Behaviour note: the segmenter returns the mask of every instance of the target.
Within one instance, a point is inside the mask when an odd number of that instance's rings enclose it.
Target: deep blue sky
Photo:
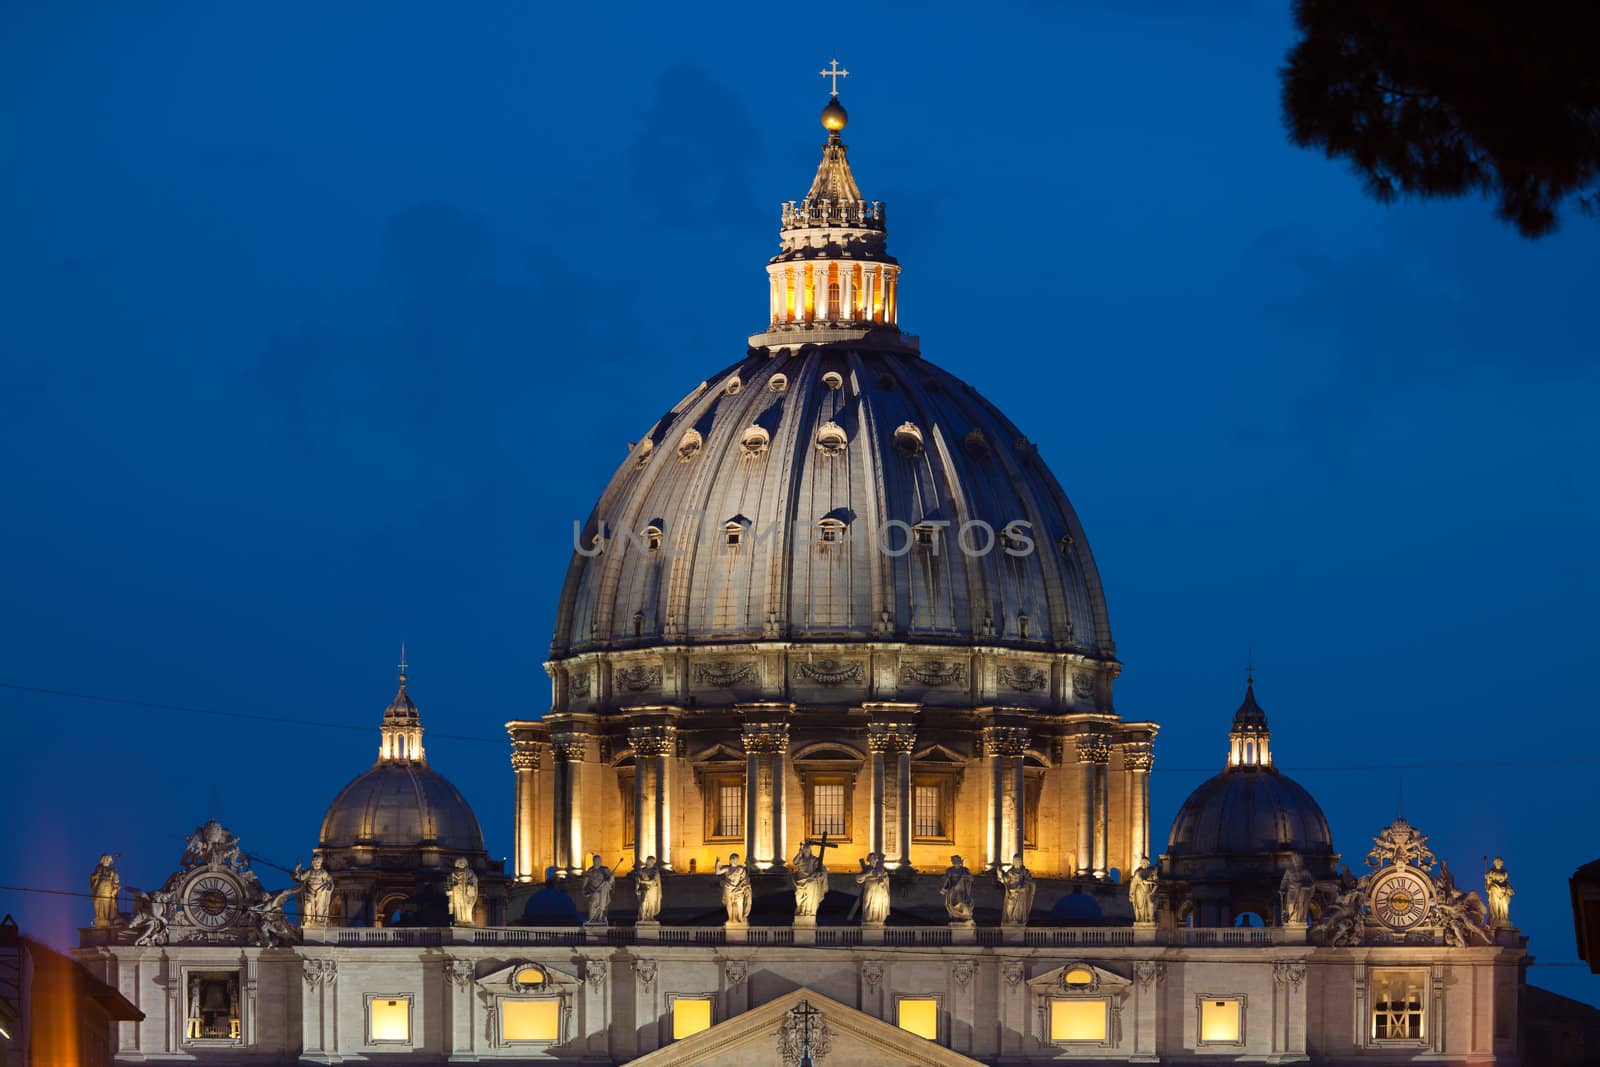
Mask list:
[[[1159,828],[1220,760],[1252,646],[1281,764],[1320,797],[1340,848],[1356,865],[1399,802],[1466,882],[1501,851],[1518,887],[1514,910],[1541,961],[1574,960],[1565,877],[1600,851],[1591,820],[1596,764],[1330,770],[1384,764],[1596,758],[1592,606],[1600,595],[1595,269],[1600,229],[1580,217],[1537,244],[1514,235],[1481,203],[1373,205],[1344,167],[1288,145],[1278,115],[1277,69],[1293,39],[1285,0],[1036,5],[974,18],[969,4],[905,19],[902,4],[819,11],[741,4],[694,19],[676,7],[322,5],[265,9],[10,3],[0,10],[0,510],[0,682],[342,723],[362,732],[250,723],[0,691],[6,729],[0,803],[15,834],[0,853],[0,882],[78,889],[102,849],[121,849],[127,883],[158,883],[211,803],[251,850],[285,864],[309,856],[328,800],[371,761],[402,638],[435,763],[467,792],[497,855],[510,851],[511,770],[499,739],[503,722],[548,706],[542,664],[572,535],[632,439],[763,325],[779,202],[802,195],[815,169],[826,60],[843,61],[853,165],[867,195],[891,204],[891,248],[905,266],[901,318],[930,358],[972,382],[1037,441],[1083,517],[1105,581],[1125,671],[1117,693],[1122,714],[1162,722],[1153,799]],[[0,891],[0,908],[62,945],[89,905]],[[1600,1000],[1588,972],[1536,967],[1534,982]]]

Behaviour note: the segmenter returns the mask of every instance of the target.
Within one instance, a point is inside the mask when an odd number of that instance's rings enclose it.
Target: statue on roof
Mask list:
[[[649,856],[643,864],[636,867],[630,874],[635,883],[638,904],[637,921],[641,923],[657,923],[662,903],[663,873],[656,856]]]
[[[860,861],[861,873],[856,876],[855,881],[862,886],[860,901],[861,921],[864,926],[883,926],[890,912],[890,876],[881,854],[873,852]]]
[[[809,918],[814,919],[827,894],[829,886],[829,876],[822,857],[814,853],[811,840],[803,840],[794,856],[791,871],[795,897],[795,918],[800,919]],[[829,847],[824,836],[823,848]]]
[[[1411,864],[1425,870],[1432,868],[1436,861],[1434,854],[1427,847],[1428,837],[1420,833],[1400,816],[1374,840],[1374,846],[1365,859],[1367,866],[1376,868],[1386,864],[1399,865]]]
[[[478,878],[469,867],[466,858],[457,858],[448,880],[448,892],[449,906],[452,922],[456,925],[475,925],[475,911],[478,894]]]
[[[747,867],[740,860],[739,853],[731,853],[726,865],[718,858],[714,863],[714,872],[721,888],[723,901],[726,912],[726,924],[733,926],[743,926],[747,923],[752,901],[752,888]]]
[[[1511,924],[1509,918],[1510,899],[1515,894],[1502,858],[1497,856],[1493,861],[1493,866],[1484,876],[1489,914],[1490,925],[1496,928],[1509,928]]]
[[[581,888],[589,902],[588,923],[607,924],[611,893],[614,885],[615,877],[614,869],[605,865],[601,854],[594,854],[589,868],[584,872],[581,882]]]
[[[334,880],[324,866],[324,857],[317,855],[312,858],[311,869],[303,870],[297,862],[293,875],[303,893],[301,906],[303,924],[310,926],[328,925],[334,888]]]
[[[1156,907],[1157,871],[1150,865],[1148,857],[1141,857],[1140,865],[1130,875],[1128,887],[1128,895],[1134,914],[1135,922],[1141,924],[1153,924],[1156,920]]]
[[[129,925],[129,932],[139,931],[134,944],[138,946],[165,945],[168,939],[171,893],[166,891],[145,892],[130,887],[129,891],[134,903],[133,917]]]
[[[973,921],[974,905],[972,894],[973,875],[960,855],[951,855],[951,864],[946,870],[940,889],[950,922],[971,925]]]
[[[1026,925],[1032,906],[1036,890],[1035,880],[1024,864],[1024,856],[1020,853],[1013,855],[1011,864],[1000,866],[995,872],[1004,892],[1002,919],[1004,925]]]
[[[115,868],[115,854],[103,854],[88,879],[94,906],[94,927],[108,927],[114,925],[118,919],[117,895],[120,889],[120,876]]]
[[[1291,853],[1291,866],[1283,872],[1279,888],[1282,923],[1302,925],[1308,922],[1311,901],[1315,891],[1315,881],[1300,853]]]

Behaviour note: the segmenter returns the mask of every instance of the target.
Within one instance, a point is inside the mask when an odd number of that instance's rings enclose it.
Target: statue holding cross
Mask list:
[[[828,892],[829,878],[825,863],[825,852],[827,848],[838,846],[828,842],[826,833],[819,841],[803,840],[794,856],[791,875],[795,894],[795,919],[814,919]],[[818,850],[817,854],[812,851],[814,845]]]

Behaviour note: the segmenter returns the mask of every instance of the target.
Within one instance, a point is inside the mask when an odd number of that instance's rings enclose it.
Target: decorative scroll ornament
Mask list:
[[[952,976],[959,988],[964,991],[968,988],[975,973],[975,962],[970,959],[962,959],[956,961],[952,966]]]
[[[752,679],[756,669],[753,663],[735,663],[723,661],[709,664],[695,665],[694,674],[695,682],[719,688],[729,688]]]
[[[901,683],[913,682],[927,686],[938,687],[962,684],[965,676],[965,665],[958,663],[948,663],[940,661],[929,661],[921,664],[905,663],[900,666]]]
[[[788,724],[783,722],[752,722],[744,724],[741,734],[742,743],[747,754],[751,753],[765,755],[787,752],[789,741]]]
[[[633,965],[636,976],[640,984],[647,990],[654,984],[657,974],[657,961],[650,959],[635,959]]]
[[[1123,756],[1124,764],[1129,770],[1149,772],[1153,766],[1153,746],[1148,742],[1131,742],[1123,745]]]
[[[1365,859],[1367,866],[1376,868],[1388,865],[1411,865],[1426,869],[1430,868],[1437,862],[1434,855],[1427,847],[1428,837],[1419,832],[1402,817],[1397,819],[1378,836],[1374,838],[1374,846]]]
[[[1017,960],[1010,960],[1005,963],[1002,970],[1003,977],[1008,987],[1014,989],[1020,985],[1023,979],[1025,971],[1023,964]]]
[[[565,762],[581,762],[585,759],[587,752],[587,735],[580,733],[558,733],[552,737],[552,748],[557,758]]]
[[[997,670],[997,676],[1001,685],[1020,692],[1031,692],[1042,690],[1048,683],[1048,678],[1042,669],[1020,665],[1013,666],[1001,664]]]
[[[745,982],[748,972],[748,961],[742,960],[725,960],[724,965],[724,972],[726,984],[731,988]]]
[[[1015,757],[1024,755],[1031,739],[1029,731],[1022,727],[985,727],[980,735],[983,754],[989,757]]]
[[[869,993],[875,995],[883,976],[883,964],[878,961],[868,961],[862,965],[862,977]]]
[[[605,981],[608,973],[606,961],[595,959],[585,959],[585,966],[586,977],[592,991],[598,993]]]
[[[659,665],[644,666],[639,665],[615,671],[613,677],[617,684],[627,690],[637,692],[661,687],[662,671]]]
[[[541,762],[539,747],[537,742],[516,739],[513,743],[513,751],[511,757],[511,762],[515,771],[530,771],[539,769]]]
[[[306,958],[302,960],[305,984],[312,989],[335,984],[337,977],[337,963],[334,959]]]
[[[1273,978],[1276,985],[1288,985],[1296,989],[1300,987],[1306,975],[1306,964],[1302,961],[1280,961],[1273,964]]]
[[[1073,671],[1072,680],[1073,694],[1080,699],[1091,699],[1095,693],[1096,683],[1095,676],[1091,671]]]
[[[836,686],[850,682],[859,682],[862,678],[862,664],[858,662],[849,662],[828,658],[816,662],[802,661],[796,664],[796,671],[804,678],[824,686]]]
[[[570,675],[569,692],[571,697],[580,699],[589,697],[591,690],[591,673],[586,670]]]
[[[799,1067],[803,1060],[820,1067],[830,1049],[832,1033],[822,1019],[822,1013],[803,999],[787,1013],[778,1033],[778,1051],[785,1067]]]
[[[669,725],[656,726],[632,727],[629,731],[629,744],[636,756],[645,758],[656,757],[670,757],[676,755],[677,741],[677,728]]]
[[[472,960],[465,959],[450,959],[446,967],[445,975],[450,984],[459,988],[467,988],[472,984],[475,976],[475,966]]]
[[[1141,989],[1148,990],[1158,983],[1164,982],[1166,973],[1166,964],[1156,961],[1137,961],[1134,966],[1134,976],[1136,981]]]

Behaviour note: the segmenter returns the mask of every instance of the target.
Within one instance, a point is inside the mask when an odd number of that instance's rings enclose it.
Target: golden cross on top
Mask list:
[[[404,641],[401,646],[400,659],[398,666],[401,681],[404,682],[406,678],[408,666]]]
[[[830,69],[824,69],[818,73],[822,76],[832,79],[831,97],[837,98],[838,94],[837,84],[839,78],[848,76],[849,71],[840,69],[838,59],[831,60]]]

